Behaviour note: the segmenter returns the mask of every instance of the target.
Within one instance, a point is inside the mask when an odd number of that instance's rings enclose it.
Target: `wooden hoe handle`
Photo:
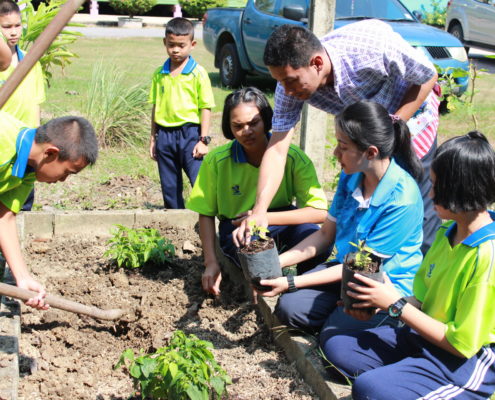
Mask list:
[[[59,297],[51,295],[47,295],[45,298],[45,302],[51,306],[51,307],[75,313],[89,316],[97,319],[106,320],[113,320],[120,319],[124,313],[124,310],[120,309],[114,309],[104,310],[93,306],[89,306]],[[3,295],[16,298],[25,301],[38,295],[38,293],[3,283],[0,283],[0,295]]]

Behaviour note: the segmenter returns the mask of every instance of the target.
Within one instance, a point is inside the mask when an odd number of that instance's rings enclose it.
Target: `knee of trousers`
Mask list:
[[[307,318],[304,317],[307,315],[307,310],[305,310],[301,307],[301,303],[298,299],[297,292],[293,293],[286,293],[282,295],[279,299],[276,307],[274,312],[282,324],[289,326],[297,328],[304,327],[308,326],[307,322]]]

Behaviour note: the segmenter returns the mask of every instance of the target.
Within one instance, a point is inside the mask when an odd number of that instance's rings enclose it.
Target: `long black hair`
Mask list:
[[[433,197],[433,202],[454,213],[473,211],[482,211],[495,202],[495,152],[484,135],[477,131],[472,131],[464,135],[450,139],[438,147],[431,168],[434,174]]]
[[[336,118],[336,126],[351,139],[360,150],[364,151],[371,146],[377,147],[379,151],[378,159],[382,159],[394,157],[399,165],[407,171],[418,181],[423,175],[423,169],[419,159],[414,152],[411,145],[411,137],[406,122],[398,118],[393,118],[383,106],[375,102],[363,100],[346,107]]]

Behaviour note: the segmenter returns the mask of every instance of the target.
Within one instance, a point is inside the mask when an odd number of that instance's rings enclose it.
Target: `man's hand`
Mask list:
[[[151,159],[152,159],[155,161],[157,160],[156,155],[156,138],[153,134],[150,138],[150,144],[149,151]]]
[[[212,264],[207,266],[205,270],[202,275],[202,284],[203,290],[216,296],[220,295],[220,285],[222,278],[221,272],[220,268],[218,264]]]
[[[251,237],[251,228],[249,224],[253,221],[256,226],[261,227],[268,228],[268,220],[267,213],[259,213],[255,214],[254,211],[251,215],[241,221],[239,227],[234,230],[232,234],[234,243],[237,247],[241,247],[249,244]]]
[[[26,305],[40,310],[47,310],[49,307],[49,305],[45,303],[46,292],[44,287],[40,283],[33,279],[34,278],[29,277],[29,278],[22,279],[17,282],[17,286],[23,289],[39,292],[38,296],[31,298],[25,302]]]
[[[197,159],[199,159],[206,155],[208,152],[208,146],[203,143],[204,142],[198,141],[193,150],[192,156]]]

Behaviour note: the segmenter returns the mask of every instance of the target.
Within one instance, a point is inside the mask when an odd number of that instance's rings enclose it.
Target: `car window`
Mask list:
[[[414,20],[414,19],[407,9],[405,9],[398,1],[384,0],[337,0],[336,7],[336,18],[340,19],[356,17],[363,17],[384,19],[393,20]]]
[[[276,0],[255,0],[255,7],[259,10],[266,13],[274,13],[275,5]]]
[[[281,0],[280,4],[279,13],[281,15],[283,15],[283,11],[284,7],[289,6],[299,6],[303,9],[306,10],[307,8],[307,0]]]

